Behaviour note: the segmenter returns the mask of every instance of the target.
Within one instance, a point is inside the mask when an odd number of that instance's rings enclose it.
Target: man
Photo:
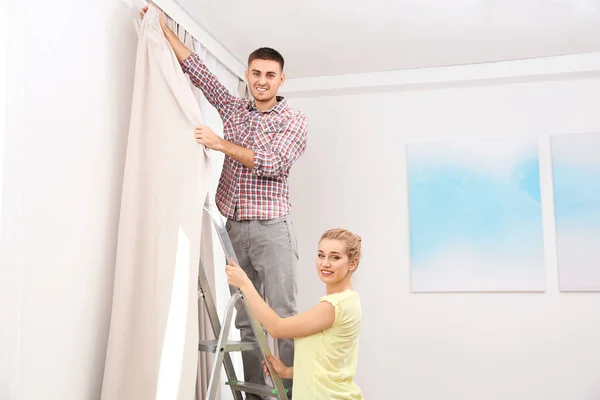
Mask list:
[[[219,138],[207,125],[195,127],[194,135],[197,142],[226,155],[216,194],[216,202],[220,211],[227,219],[226,226],[240,265],[248,275],[259,292],[263,285],[265,298],[281,318],[297,314],[296,305],[297,287],[295,277],[298,255],[297,243],[290,216],[288,174],[293,164],[305,152],[307,136],[307,123],[305,115],[291,108],[283,97],[277,95],[278,90],[285,80],[283,57],[274,49],[260,48],[249,55],[246,77],[254,102],[233,96],[227,90],[207,68],[196,54],[191,52],[166,25],[161,14],[161,26],[183,69],[190,77],[193,84],[201,90],[207,99],[218,111],[223,121],[224,139]],[[246,382],[264,384],[260,352],[243,352],[244,376]],[[235,326],[240,329],[242,340],[255,340],[247,315],[239,306]],[[292,339],[278,339],[279,357],[287,365],[293,365],[294,344]],[[292,379],[283,381],[291,396]],[[259,399],[250,395],[246,399]]]

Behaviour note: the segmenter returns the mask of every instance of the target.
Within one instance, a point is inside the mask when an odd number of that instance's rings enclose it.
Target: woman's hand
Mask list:
[[[229,285],[243,289],[247,285],[251,283],[247,275],[236,262],[232,259],[229,260],[229,265],[226,266],[226,272],[228,280]]]
[[[270,355],[265,355],[270,365],[275,371],[280,378],[285,379],[293,379],[293,368],[285,366],[278,357]],[[271,376],[268,367],[263,360],[263,368],[267,376]]]

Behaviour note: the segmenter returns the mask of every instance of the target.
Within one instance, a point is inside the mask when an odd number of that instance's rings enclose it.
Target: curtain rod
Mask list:
[[[236,58],[233,54],[214,38],[192,18],[190,14],[184,9],[174,0],[153,0],[148,3],[153,3],[161,9],[172,19],[181,26],[197,40],[201,43],[201,45],[231,72],[237,76],[240,80],[245,81],[245,74],[246,66]]]

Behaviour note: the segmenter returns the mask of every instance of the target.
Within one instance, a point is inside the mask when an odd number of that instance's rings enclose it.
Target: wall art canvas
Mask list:
[[[552,167],[559,279],[559,286],[562,291],[600,291],[600,133],[557,135],[551,137]]]
[[[539,175],[538,140],[534,138],[504,138],[472,139],[427,143],[415,143],[407,145],[411,279],[413,292],[478,292],[501,291],[545,291],[545,276]]]

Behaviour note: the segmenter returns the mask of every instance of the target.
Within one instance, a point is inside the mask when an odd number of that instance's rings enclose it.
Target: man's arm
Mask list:
[[[241,163],[248,168],[252,169],[254,165],[254,151],[240,146],[221,138],[212,131],[212,129],[207,126],[197,126],[194,130],[194,135],[197,142],[213,150],[219,151]]]
[[[307,120],[305,114],[300,114],[295,118],[290,119],[284,126],[282,131],[277,136],[271,146],[268,150],[255,150],[253,153],[253,165],[250,167],[255,175],[267,177],[274,177],[286,175],[294,163],[304,152],[306,148],[307,136]]]
[[[170,28],[167,27],[164,21],[164,17],[161,13],[160,19],[160,23],[165,37],[171,46],[179,62],[183,63],[192,53],[179,39]]]
[[[255,153],[252,149],[248,149],[241,146],[235,144],[224,139],[221,139],[219,145],[214,149],[223,153],[233,159],[239,162],[245,166],[250,169],[254,169],[254,161]]]
[[[165,37],[171,46],[184,72],[188,74],[192,83],[201,90],[208,101],[212,105],[217,109],[224,123],[230,117],[241,100],[237,97],[231,95],[225,86],[221,84],[215,75],[210,72],[199,56],[187,48],[179,39],[176,34],[167,27],[164,21],[164,17],[161,13],[161,24]]]
[[[271,147],[267,150],[253,150],[235,144],[219,137],[209,128],[205,126],[199,126],[195,128],[194,133],[197,142],[204,145],[209,148],[221,152],[252,170],[256,175],[270,177],[286,175],[293,164],[305,151],[307,138],[307,124],[305,115],[300,115],[298,118],[292,119],[284,126],[283,131],[279,133]]]

